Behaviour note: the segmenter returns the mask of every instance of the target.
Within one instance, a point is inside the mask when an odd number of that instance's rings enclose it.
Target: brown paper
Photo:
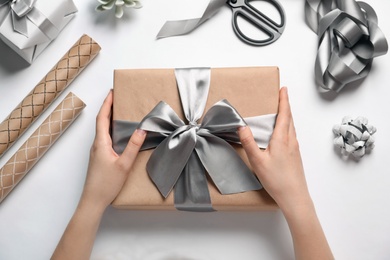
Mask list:
[[[210,89],[205,112],[214,104],[222,99],[227,99],[238,111],[243,117],[247,117],[277,113],[278,107],[279,79],[279,72],[277,67],[253,67],[249,68],[211,68],[211,78]],[[114,74],[114,95],[113,120],[139,121],[155,107],[158,102],[162,100],[169,104],[184,121],[184,118],[173,69],[151,69],[147,70],[116,70]],[[126,209],[174,209],[173,192],[165,200],[149,178],[146,171],[146,164],[153,150],[140,152],[134,165],[122,190],[113,203],[114,207]],[[263,210],[276,209],[277,205],[264,189],[229,195],[221,195],[209,179],[209,187],[213,208],[217,210]],[[242,147],[235,145],[235,149],[249,166],[250,166]]]
[[[87,35],[83,35],[48,73],[22,101],[0,125],[0,157],[14,142],[18,137],[22,135],[25,131],[34,121],[69,85],[94,58],[100,52],[100,46],[91,38]]]
[[[28,139],[0,170],[0,204],[4,199],[39,160],[78,116],[86,105],[76,96],[70,92],[60,104],[41,125]]]

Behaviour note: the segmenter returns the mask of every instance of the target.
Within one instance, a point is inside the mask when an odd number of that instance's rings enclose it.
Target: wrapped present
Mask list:
[[[237,68],[150,69],[118,70],[114,71],[113,146],[118,153],[122,152],[134,130],[138,127],[147,130],[147,139],[120,193],[112,203],[114,207],[125,209],[155,209],[160,210],[175,209],[194,211],[233,210],[263,210],[276,209],[277,205],[262,187],[252,171],[249,162],[237,136],[237,128],[246,124],[250,126],[260,148],[266,148],[272,133],[278,108],[279,72],[277,67],[247,67]]]
[[[77,9],[72,0],[58,0],[54,1],[48,0],[19,0],[15,1],[9,0],[0,0],[0,38],[11,48],[30,64],[34,61],[39,54],[43,52],[46,47],[57,37],[60,32],[70,21],[75,15]]]

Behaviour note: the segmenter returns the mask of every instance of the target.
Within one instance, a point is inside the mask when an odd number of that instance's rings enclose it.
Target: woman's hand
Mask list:
[[[113,99],[112,91],[110,91],[101,108],[96,120],[96,134],[94,142],[90,151],[90,158],[86,181],[84,187],[83,193],[77,208],[53,254],[52,259],[89,259],[97,231],[103,214],[108,205],[113,201],[120,191],[135,160],[140,148],[145,140],[146,134],[143,130],[137,130],[132,136],[124,151],[121,155],[116,154],[112,147],[112,141],[109,133],[111,110]]]
[[[112,147],[112,141],[109,133],[111,113],[111,108],[113,101],[112,91],[110,91],[101,108],[96,120],[96,134],[95,139],[90,151],[90,157],[88,170],[82,198],[83,201],[90,202],[96,205],[100,205],[104,209],[113,201],[120,191],[134,162],[140,148],[145,140],[146,132],[138,129],[132,136],[125,150],[120,156],[116,154]]]
[[[267,191],[274,199],[281,209],[289,225],[293,240],[296,259],[333,259],[333,256],[315,211],[314,205],[310,196],[306,182],[305,176],[297,139],[286,88],[282,88],[280,91],[278,116],[276,122],[275,128],[268,147],[265,151],[260,150],[254,140],[253,136],[249,127],[243,127],[238,130],[242,145],[247,153],[250,162],[256,174]]]
[[[246,127],[240,128],[238,132],[243,146],[247,154],[254,171],[267,191],[274,199],[282,210],[288,210],[292,207],[296,207],[297,204],[302,204],[311,203],[311,201],[306,182],[298,143],[297,139],[286,88],[282,88],[280,94],[279,111],[274,131],[268,147],[265,151],[260,150],[254,140],[250,128]]]

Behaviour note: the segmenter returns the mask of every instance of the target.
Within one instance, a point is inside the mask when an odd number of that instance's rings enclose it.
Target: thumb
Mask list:
[[[256,170],[262,162],[262,153],[259,148],[257,144],[249,127],[247,126],[243,126],[238,129],[238,134],[242,145],[244,149],[253,168]]]
[[[119,159],[122,163],[122,165],[124,165],[129,169],[131,168],[134,162],[143,143],[146,137],[146,133],[144,130],[138,129],[132,134],[132,135],[125,149]]]

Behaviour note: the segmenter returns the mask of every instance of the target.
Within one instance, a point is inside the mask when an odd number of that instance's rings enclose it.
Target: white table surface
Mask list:
[[[282,38],[270,46],[259,48],[244,44],[235,35],[231,26],[231,11],[227,6],[190,35],[159,40],[154,39],[164,21],[200,16],[208,1],[172,0],[161,1],[143,0],[143,9],[126,11],[125,17],[119,21],[111,13],[97,13],[93,11],[98,1],[74,0],[80,11],[59,36],[30,67],[4,44],[0,42],[0,119],[5,118],[9,113],[41,79],[84,32],[101,44],[102,52],[0,160],[0,168],[69,91],[73,91],[88,105],[82,114],[59,140],[0,205],[0,259],[49,259],[78,203],[85,177],[90,147],[94,136],[95,118],[103,100],[113,83],[113,70],[119,68],[166,68],[204,66],[219,67],[276,65],[280,67],[281,85],[288,86],[309,188],[322,224],[336,259],[390,259],[390,177],[388,148],[390,144],[390,122],[388,118],[390,90],[390,54],[377,58],[370,74],[358,87],[345,89],[336,98],[325,98],[319,94],[314,83],[314,64],[317,42],[316,36],[304,23],[304,0],[280,0],[287,14],[287,26]],[[123,211],[109,208],[104,215],[93,250],[91,259],[293,259],[293,248],[287,224],[281,212],[217,212],[209,214],[149,211]],[[333,147],[332,126],[341,122],[344,115],[366,116],[377,128],[375,149],[359,161],[342,159]],[[390,41],[390,0],[366,0],[377,11],[380,26]]]

